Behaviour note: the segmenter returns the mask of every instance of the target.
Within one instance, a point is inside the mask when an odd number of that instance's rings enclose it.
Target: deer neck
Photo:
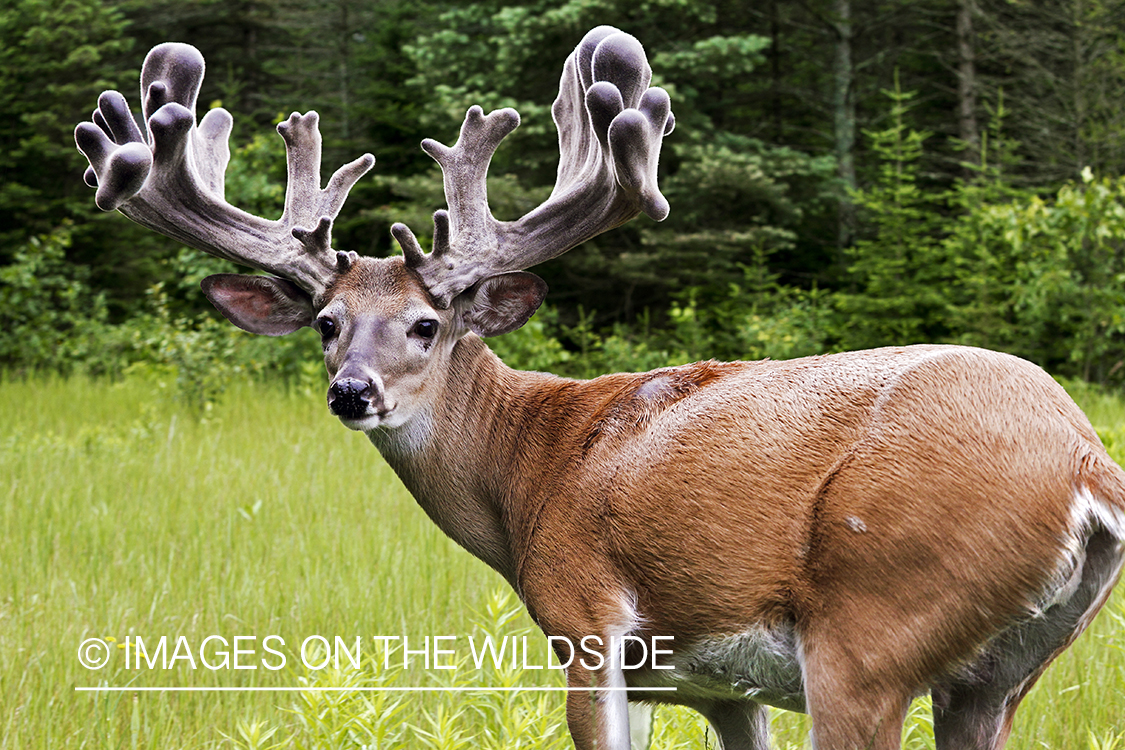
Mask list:
[[[562,458],[551,446],[561,435],[546,436],[544,426],[559,422],[561,392],[580,383],[541,373],[517,371],[507,367],[478,337],[470,335],[456,344],[443,382],[438,384],[432,407],[398,428],[372,431],[369,437],[426,513],[448,536],[503,575],[517,589],[519,558],[541,500],[528,488],[536,484],[527,467],[534,467],[536,474],[552,470]]]

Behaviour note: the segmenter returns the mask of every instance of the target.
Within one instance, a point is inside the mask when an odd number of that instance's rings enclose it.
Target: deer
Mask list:
[[[546,297],[547,285],[527,269],[642,214],[661,221],[670,210],[656,179],[660,147],[675,125],[668,92],[656,86],[641,42],[604,25],[588,32],[565,62],[553,110],[561,157],[554,190],[544,203],[515,221],[497,221],[488,206],[486,176],[493,153],[520,122],[515,110],[470,108],[453,147],[428,139],[421,146],[442,168],[447,208],[436,211],[430,252],[403,223],[390,229],[403,254],[379,259],[333,249],[331,229],[350,189],[375,163],[369,153],[339,168],[321,188],[318,115],[295,113],[277,127],[287,148],[288,181],[281,219],[255,217],[225,202],[223,183],[232,117],[219,107],[196,122],[195,106],[205,67],[202,55],[186,43],[159,44],[145,58],[141,75],[142,119],[139,125],[122,94],[107,90],[75,134],[98,205],[193,247],[267,274],[218,274],[202,281],[202,292],[232,324],[254,333],[278,337],[311,326],[321,337],[328,376],[327,408],[347,428],[364,432],[433,522],[507,581],[553,645],[592,637],[601,658],[567,666],[567,727],[578,750],[646,747],[652,705],[678,704],[702,713],[726,750],[767,750],[769,706],[808,713],[816,750],[886,750],[900,747],[905,712],[914,697],[931,694],[938,750],[995,750],[1005,745],[1019,704],[1050,663],[1090,624],[1120,576],[1125,540],[1125,473],[1108,455],[1086,416],[1055,381],[1036,365],[1003,353],[952,345],[911,345],[779,361],[706,362],[578,380],[508,368],[484,342],[524,325]],[[668,664],[637,667],[636,637],[671,643]]]

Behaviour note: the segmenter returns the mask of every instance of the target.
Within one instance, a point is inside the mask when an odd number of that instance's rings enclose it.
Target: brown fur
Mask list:
[[[1036,366],[1006,355],[969,348],[923,346],[849,353],[783,362],[701,363],[640,374],[615,374],[584,382],[510,370],[471,334],[451,343],[448,357],[425,370],[420,393],[432,428],[423,442],[406,451],[385,429],[370,434],[424,509],[448,534],[508,578],[545,632],[578,640],[592,634],[673,635],[679,650],[760,627],[796,632],[801,650],[805,692],[818,749],[894,748],[909,698],[944,684],[970,693],[988,676],[966,682],[960,677],[1003,632],[1024,621],[1058,581],[1079,487],[1125,511],[1125,474],[1109,459],[1088,422],[1062,389]],[[341,281],[338,292],[359,307],[376,305],[389,317],[410,304],[410,280],[395,272],[390,281],[369,275]],[[610,704],[575,693],[567,713],[579,749],[592,744],[598,715]],[[1101,602],[1097,602],[1028,679],[1008,689],[1001,730],[980,747],[999,748],[1017,702],[1049,660],[1080,632]],[[686,703],[725,721],[739,712],[691,693],[641,693],[648,699]],[[642,671],[627,678],[642,686],[662,677]],[[587,685],[592,675],[572,668],[570,684]]]
[[[708,361],[672,368],[668,368],[645,373],[628,381],[622,389],[602,411],[594,415],[583,443],[583,455],[587,455],[597,441],[605,439],[624,438],[642,431],[655,417],[672,404],[692,394],[732,369],[732,365]]]

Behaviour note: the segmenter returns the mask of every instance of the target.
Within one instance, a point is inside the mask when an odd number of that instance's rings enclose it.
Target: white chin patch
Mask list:
[[[341,423],[349,429],[357,431],[368,432],[384,425],[382,418],[378,414],[367,416],[357,419],[340,418]]]

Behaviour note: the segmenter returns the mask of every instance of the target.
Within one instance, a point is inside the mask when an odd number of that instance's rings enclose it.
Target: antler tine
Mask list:
[[[87,183],[97,188],[96,203],[102,210],[118,209],[130,219],[205,252],[287,278],[314,296],[323,292],[354,258],[331,250],[331,226],[354,183],[373,166],[374,159],[369,153],[338,169],[324,189],[320,188],[321,139],[316,112],[294,113],[277,127],[286,144],[288,171],[285,206],[281,219],[272,221],[249,214],[227,203],[224,197],[224,173],[229,160],[229,137],[234,120],[224,108],[210,110],[196,126],[195,105],[206,67],[198,49],[186,44],[165,43],[150,50],[141,73],[141,95],[146,136],[140,132],[124,96],[113,90],[102,94],[91,122],[81,123],[75,130],[76,143],[91,165],[84,176]]]
[[[449,231],[465,245],[457,249],[465,255],[474,255],[487,251],[497,223],[488,209],[486,178],[491,158],[504,138],[520,125],[520,117],[514,109],[507,108],[494,111],[485,116],[481,107],[475,105],[468,110],[457,141],[453,147],[447,147],[431,139],[424,139],[421,146],[442,168],[444,179],[444,189],[449,210],[441,219],[435,214],[435,228],[448,217]],[[444,255],[447,248],[435,243],[435,250],[438,256]]]
[[[417,248],[404,249],[409,264],[417,268],[438,304],[448,305],[454,296],[486,277],[525,268],[557,256],[588,239],[628,221],[642,212],[657,221],[666,218],[669,208],[657,185],[657,166],[663,137],[673,131],[674,121],[666,91],[649,85],[652,73],[641,45],[634,37],[607,25],[591,30],[566,61],[552,112],[559,133],[560,161],[555,188],[546,202],[514,222],[498,222],[488,209],[485,179],[489,163],[501,140],[519,125],[518,113],[506,108],[486,115],[477,105],[469,109],[456,144],[449,148],[427,138],[422,147],[442,166],[449,212],[436,214],[434,252],[425,256]]]

